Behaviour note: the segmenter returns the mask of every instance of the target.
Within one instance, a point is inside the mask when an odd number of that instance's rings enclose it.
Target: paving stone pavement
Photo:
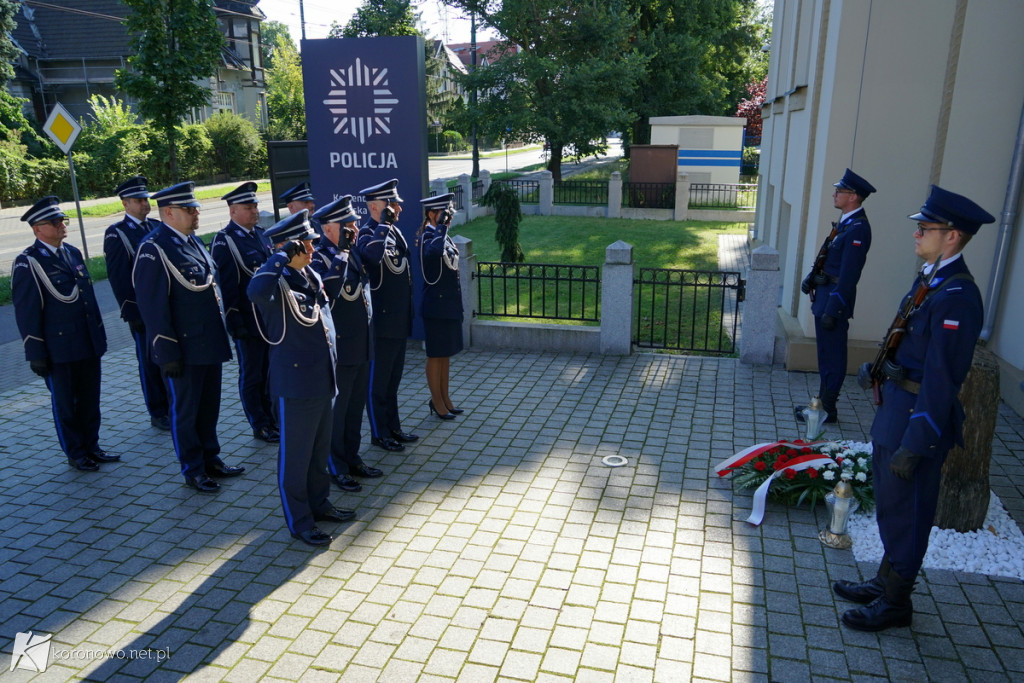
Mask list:
[[[7,680],[162,680],[495,681],[995,681],[1024,679],[1024,585],[1020,580],[936,570],[924,571],[915,598],[915,626],[879,634],[856,633],[839,625],[838,615],[850,606],[831,595],[830,581],[873,574],[874,566],[858,566],[851,552],[824,548],[816,538],[825,512],[770,505],[762,527],[745,523],[752,498],[711,473],[713,463],[754,442],[799,436],[791,406],[809,396],[817,375],[740,364],[737,360],[640,353],[624,358],[569,354],[467,351],[453,359],[452,394],[468,412],[448,423],[427,415],[423,351],[410,344],[400,402],[404,426],[422,436],[407,452],[391,455],[368,445],[364,458],[387,472],[355,494],[335,492],[334,503],[358,510],[356,522],[326,526],[337,537],[327,549],[312,549],[291,538],[284,526],[276,483],[276,448],[251,439],[235,391],[235,363],[226,364],[220,428],[225,462],[247,466],[245,476],[225,481],[220,494],[205,496],[184,488],[168,436],[150,428],[138,387],[133,350],[121,343],[104,357],[102,446],[124,458],[97,474],[71,471],[57,449],[46,386],[32,378],[0,393],[0,625],[0,679]],[[1024,453],[1024,420],[1000,405],[992,469],[993,486],[1020,525],[1024,498],[1017,483]],[[52,633],[53,661],[44,674],[8,669],[16,632]],[[838,438],[864,439],[873,411],[867,396],[849,386],[841,399]],[[149,651],[149,659],[83,659],[95,651]],[[622,468],[605,468],[600,458],[614,453],[629,459]],[[112,335],[125,325],[108,320]]]

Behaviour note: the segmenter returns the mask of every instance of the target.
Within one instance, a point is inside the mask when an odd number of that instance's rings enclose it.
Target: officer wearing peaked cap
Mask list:
[[[844,613],[841,621],[855,630],[875,631],[912,624],[911,594],[925,554],[936,510],[943,462],[953,444],[963,446],[961,429],[965,413],[957,397],[970,366],[983,321],[983,300],[960,252],[983,224],[993,223],[994,217],[968,198],[934,186],[921,211],[908,217],[918,223],[914,233],[915,253],[926,261],[907,297],[921,289],[926,294],[920,306],[910,314],[905,335],[897,348],[881,388],[881,401],[871,429],[873,481],[879,533],[885,552],[876,577],[865,582],[837,581],[832,587],[840,597],[867,605]],[[857,377],[862,386],[871,387],[870,379],[864,380],[864,367]]]
[[[847,371],[847,345],[849,321],[853,316],[857,287],[871,242],[871,228],[862,205],[863,201],[876,190],[869,182],[847,168],[842,178],[837,182],[832,196],[834,205],[842,214],[822,248],[826,254],[821,268],[815,267],[801,285],[801,291],[810,295],[815,323],[817,354],[820,381],[818,394],[828,415],[825,422],[834,423],[838,421],[837,402]],[[804,406],[797,406],[795,410],[797,419],[802,421]]]
[[[127,322],[134,341],[139,370],[140,383],[152,426],[165,431],[170,430],[168,398],[159,368],[150,358],[147,347],[145,330],[132,283],[132,270],[139,245],[146,236],[160,225],[159,221],[148,218],[151,208],[146,176],[135,175],[118,185],[115,191],[121,200],[125,211],[124,218],[108,227],[105,232],[103,245],[108,279],[119,306],[121,318]]]
[[[331,453],[328,463],[332,480],[344,491],[360,491],[362,486],[350,477],[376,478],[383,475],[380,469],[366,465],[360,456],[362,415],[366,402],[373,348],[371,323],[372,319],[368,279],[359,255],[352,248],[356,238],[358,217],[351,204],[351,194],[345,196],[320,208],[315,215],[322,222],[323,234],[313,258],[312,266],[320,275],[331,303],[338,352],[337,373],[338,395],[334,401]]]
[[[200,205],[194,195],[194,182],[184,182],[154,193],[162,223],[142,241],[136,254],[133,281],[152,359],[161,369],[170,397],[172,438],[185,483],[200,492],[214,493],[221,487],[213,478],[239,476],[245,468],[225,465],[221,459],[217,427],[220,406],[223,362],[232,358],[215,264],[195,234],[198,225]]]
[[[20,219],[31,227],[36,238],[34,243],[17,256],[13,264],[11,285],[15,316],[27,359],[33,372],[44,378],[51,395],[54,420],[58,440],[70,466],[82,471],[97,471],[98,463],[118,460],[119,456],[106,454],[99,446],[101,358],[106,349],[105,331],[89,275],[79,250],[63,242],[67,234],[66,218],[55,195],[38,200]]]
[[[397,178],[361,190],[370,216],[358,233],[356,249],[369,275],[373,313],[374,357],[372,364],[367,410],[374,444],[389,451],[404,451],[404,443],[416,441],[419,436],[402,431],[398,410],[397,394],[404,369],[406,342],[412,331],[412,288],[409,264],[409,247],[400,230],[394,225],[402,211]]]
[[[320,224],[317,219],[313,218],[313,214],[316,208],[315,200],[308,182],[303,182],[284,191],[279,197],[279,201],[285,203],[290,214],[295,214],[305,210],[308,212],[308,220],[312,229],[319,234],[321,234]]]
[[[248,284],[254,274],[271,255],[272,247],[262,228],[257,225],[259,218],[258,201],[256,196],[257,182],[246,182],[222,197],[228,206],[230,221],[214,238],[210,250],[216,264],[225,308],[227,327],[234,340],[239,366],[239,390],[242,406],[255,438],[272,443],[277,443],[279,435],[267,387],[268,346],[259,333],[255,311],[246,292]]]
[[[317,521],[346,521],[354,517],[354,511],[335,508],[329,500],[330,484],[326,470],[332,432],[332,401],[337,392],[335,377],[336,347],[332,316],[328,313],[329,303],[319,276],[309,266],[313,251],[312,240],[320,236],[309,226],[307,212],[303,210],[280,221],[266,232],[277,249],[251,280],[248,287],[249,297],[260,309],[270,350],[270,391],[277,401],[281,430],[278,464],[278,481],[286,525],[293,536],[312,546],[328,545],[333,537],[316,526]]]

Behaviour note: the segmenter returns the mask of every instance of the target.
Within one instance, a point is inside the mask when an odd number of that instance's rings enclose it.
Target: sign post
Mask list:
[[[82,129],[82,127],[61,104],[56,103],[43,127],[45,133],[67,156],[70,172],[71,181],[82,241],[82,247],[85,259],[89,259],[88,249],[74,167],[71,151],[73,145]]]

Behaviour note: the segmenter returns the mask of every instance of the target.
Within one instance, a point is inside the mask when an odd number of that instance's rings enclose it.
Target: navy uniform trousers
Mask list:
[[[109,283],[119,306],[121,318],[129,324],[134,343],[139,372],[139,377],[145,403],[151,418],[162,418],[168,416],[169,409],[167,392],[158,366],[151,360],[147,346],[147,338],[132,283],[132,273],[135,255],[142,240],[161,223],[147,219],[142,224],[127,215],[123,220],[109,226],[105,232],[103,245]]]
[[[258,323],[246,290],[252,276],[271,254],[271,245],[258,226],[248,231],[232,221],[214,237],[210,251],[217,266],[220,286],[224,298],[226,323],[233,337],[239,366],[238,388],[243,410],[252,429],[275,428],[277,422],[267,386],[269,363],[269,346],[260,334]]]
[[[182,377],[165,377],[171,405],[170,417],[174,447],[184,478],[196,478],[208,468],[221,463],[217,427],[220,405],[223,362],[231,359],[231,348],[226,328],[215,264],[195,236],[185,238],[164,223],[140,244],[133,274],[133,280],[148,339],[148,346],[152,360],[163,368],[169,363],[182,362]]]
[[[12,270],[12,295],[16,320],[28,361],[47,361],[51,366],[45,382],[50,392],[56,433],[62,450],[70,460],[79,461],[99,451],[101,358],[106,349],[105,331],[88,272],[79,250],[70,245],[64,245],[67,261],[63,261],[46,245],[37,241],[16,257]]]
[[[278,482],[286,524],[293,535],[315,527],[315,515],[333,508],[329,499],[330,483],[326,470],[333,425],[332,406],[335,393],[335,333],[321,281],[310,267],[298,272],[287,266],[289,259],[285,254],[275,252],[253,277],[247,291],[251,300],[258,306],[266,326],[270,345],[270,393],[276,398],[280,421],[280,433]]]
[[[331,474],[335,476],[351,474],[353,468],[365,464],[360,456],[362,417],[366,404],[371,362],[373,358],[372,327],[372,311],[369,300],[368,281],[358,255],[349,250],[341,251],[326,239],[322,239],[311,265],[320,274],[330,301],[337,342],[338,358],[336,373],[338,392],[334,402],[332,439],[328,467]]]
[[[409,249],[406,241],[397,227],[381,224],[371,219],[359,230],[356,250],[369,276],[373,314],[373,337],[374,349],[370,372],[367,412],[374,438],[390,438],[390,433],[402,431],[398,408],[398,392],[404,369],[406,343],[412,329],[412,289],[409,268]]]

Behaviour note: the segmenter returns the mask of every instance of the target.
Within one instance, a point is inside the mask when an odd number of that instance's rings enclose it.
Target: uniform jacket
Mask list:
[[[270,347],[270,367],[269,390],[272,396],[290,398],[332,398],[337,394],[335,373],[336,353],[335,332],[332,316],[328,314],[329,302],[319,276],[310,267],[298,272],[286,265],[290,261],[288,256],[279,252],[272,255],[253,277],[248,286],[248,297],[259,307]]]
[[[362,261],[369,278],[373,311],[374,336],[381,338],[409,338],[412,328],[412,289],[409,262],[409,247],[400,230],[396,227],[378,223],[371,218],[360,228],[355,249]]]
[[[232,334],[243,326],[251,337],[259,334],[254,312],[246,291],[252,276],[270,256],[273,249],[262,228],[257,226],[248,231],[232,221],[227,226],[216,234],[210,248],[211,254],[216,264],[224,302],[227,327]]]
[[[16,320],[22,340],[27,361],[48,360],[53,363],[63,363],[101,357],[106,349],[105,331],[89,275],[80,251],[72,245],[64,244],[70,267],[59,258],[41,241],[37,240],[16,257],[12,270],[12,295]]]
[[[448,226],[443,225],[439,228],[428,224],[421,235],[420,240],[421,264],[424,281],[420,310],[423,318],[433,318],[463,320],[462,298],[458,265],[459,251],[448,235]]]
[[[971,366],[974,349],[982,328],[983,306],[979,289],[971,279],[956,279],[939,288],[943,280],[957,274],[970,274],[962,257],[941,268],[930,283],[934,292],[910,318],[906,332],[893,360],[907,370],[907,380],[922,383],[916,396],[888,380],[882,386],[882,401],[871,429],[872,438],[883,446],[893,450],[902,446],[923,457],[944,456],[954,443],[962,444],[961,429],[964,413],[958,398],[960,388]],[[916,281],[907,296],[912,296],[918,285]]]
[[[338,365],[356,365],[373,360],[372,328],[372,309],[369,292],[369,281],[358,255],[350,250],[342,251],[327,238],[321,240],[310,266],[321,276],[329,300],[338,344]]]
[[[133,272],[133,281],[152,359],[158,365],[179,360],[191,365],[216,364],[231,359],[231,346],[225,325],[224,310],[214,262],[196,237],[192,236],[187,244],[178,233],[162,222],[140,245]]]
[[[121,318],[126,321],[141,320],[132,282],[132,273],[135,256],[139,245],[146,236],[160,225],[160,222],[147,218],[141,223],[127,216],[122,220],[113,224],[106,229],[103,243],[108,279],[119,306]]]
[[[816,317],[826,315],[842,319],[853,318],[856,290],[871,242],[871,228],[863,208],[860,209],[839,224],[837,228],[837,234],[828,249],[823,269],[834,281],[827,284],[817,286],[812,312]]]

